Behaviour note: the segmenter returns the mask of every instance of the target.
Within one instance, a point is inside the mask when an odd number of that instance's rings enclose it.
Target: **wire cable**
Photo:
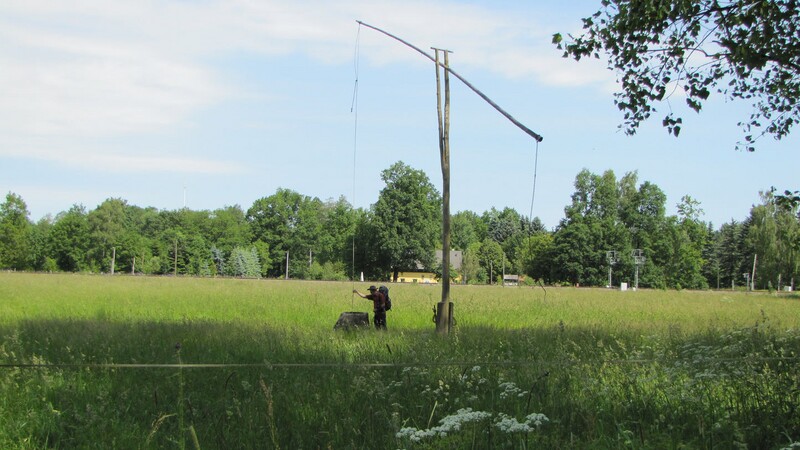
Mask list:
[[[535,140],[535,154],[534,169],[533,186],[531,200],[529,216],[529,220],[533,225],[533,210],[535,197],[538,165],[539,140]],[[532,225],[530,230],[532,233]]]
[[[665,364],[679,362],[683,360],[663,360],[648,358],[626,359],[611,358],[592,361],[558,360],[545,360],[463,361],[422,362],[370,363],[274,363],[267,362],[259,363],[99,363],[6,363],[0,364],[0,369],[38,369],[42,370],[63,369],[205,369],[238,368],[296,369],[300,368],[313,369],[394,368],[419,367],[468,367],[475,366],[552,367],[567,367],[579,365],[644,365],[660,363]],[[703,358],[691,361],[695,363],[736,363],[744,361],[763,362],[795,362],[800,361],[800,357],[791,356],[789,357],[751,357]]]
[[[357,152],[358,136],[358,93],[359,75],[360,53],[360,38],[361,24],[358,24],[354,54],[354,85],[350,111],[354,116],[353,145],[353,151],[352,184],[353,188],[351,200],[353,209],[355,209],[356,187]],[[356,237],[354,228],[352,239],[351,270],[351,278],[354,291],[355,289],[355,243]],[[355,294],[351,292],[351,309],[354,309],[354,298]]]

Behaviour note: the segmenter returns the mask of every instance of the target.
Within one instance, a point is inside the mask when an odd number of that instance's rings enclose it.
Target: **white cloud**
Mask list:
[[[465,77],[477,70],[548,85],[578,85],[608,83],[606,69],[564,60],[550,42],[552,24],[535,23],[537,19],[513,16],[510,11],[494,12],[482,6],[451,2],[378,0],[320,1],[249,0],[188,2],[81,0],[66,2],[51,0],[27,0],[0,4],[0,124],[0,130],[10,142],[52,140],[41,148],[64,148],[59,139],[93,139],[150,133],[191,124],[192,116],[229,98],[245,95],[222,80],[222,68],[211,65],[215,58],[236,52],[270,55],[303,54],[327,64],[351,64],[358,18],[395,33],[426,50],[433,44],[454,50],[453,65]],[[124,166],[128,169],[154,170],[158,167],[180,166],[195,171],[240,170],[213,162],[168,155],[163,157],[123,156],[98,145],[74,146],[82,150],[57,152],[0,148],[0,153],[99,168]],[[429,64],[425,59],[399,44],[373,31],[361,29],[362,59],[375,64]]]
[[[114,151],[91,149],[78,149],[72,144],[57,149],[16,146],[4,144],[0,150],[0,156],[38,160],[76,168],[118,173],[165,172],[183,173],[228,175],[247,172],[247,168],[240,164],[224,161],[176,156],[161,156],[140,152],[133,154],[120,154]]]
[[[37,30],[25,30],[14,27],[4,27],[0,39],[16,43],[10,52],[0,50],[0,96],[5,99],[0,105],[1,129],[20,134],[45,135],[101,136],[153,130],[180,121],[195,109],[209,104],[222,95],[222,88],[215,86],[208,70],[143,47],[134,42],[105,42],[98,39]]]

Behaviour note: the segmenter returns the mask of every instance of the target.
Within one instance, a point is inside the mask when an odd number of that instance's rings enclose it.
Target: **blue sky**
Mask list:
[[[596,173],[638,171],[639,181],[655,182],[667,195],[668,214],[686,193],[701,202],[705,220],[716,224],[746,218],[763,189],[797,189],[798,138],[760,140],[756,154],[733,150],[742,135],[736,123],[749,117],[749,106],[713,98],[699,115],[687,111],[679,93],[632,137],[617,130],[622,116],[613,103],[615,78],[602,61],[567,61],[550,43],[552,33],[579,32],[581,19],[595,11],[599,1],[319,1],[80,1],[13,0],[0,3],[0,193],[14,192],[24,197],[33,220],[63,211],[78,202],[91,210],[108,197],[120,197],[135,205],[169,209],[214,209],[236,204],[244,207],[282,187],[324,200],[343,196],[360,208],[374,204],[383,185],[379,173],[398,160],[425,171],[435,185],[441,187],[433,64],[412,50],[356,23],[357,19],[389,31],[426,50],[432,46],[452,49],[451,66],[523,123],[541,135],[533,212],[549,229],[557,225],[572,194],[575,175],[584,168]],[[452,211],[513,207],[525,216],[531,211],[535,142],[453,78],[451,141]],[[669,107],[685,116],[680,138],[671,138],[659,122]],[[351,112],[355,76],[359,78],[356,112]]]

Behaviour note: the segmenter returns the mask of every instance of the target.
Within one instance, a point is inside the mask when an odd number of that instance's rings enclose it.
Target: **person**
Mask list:
[[[354,289],[353,292],[362,298],[373,301],[373,308],[374,318],[373,320],[375,328],[379,330],[387,330],[386,317],[386,299],[383,293],[382,293],[372,284],[368,289],[370,293],[365,295]]]

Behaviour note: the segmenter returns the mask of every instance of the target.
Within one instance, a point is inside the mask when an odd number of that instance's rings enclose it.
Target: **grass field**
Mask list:
[[[439,286],[390,285],[394,308],[388,314],[389,332],[332,330],[342,311],[370,311],[371,303],[350,294],[354,287],[364,291],[368,283],[349,283],[0,273],[0,448],[281,448],[285,449],[400,448],[789,448],[800,439],[800,299],[796,295],[734,292],[619,291],[568,288],[452,287],[457,324],[449,337],[435,335],[431,308],[440,298]]]

